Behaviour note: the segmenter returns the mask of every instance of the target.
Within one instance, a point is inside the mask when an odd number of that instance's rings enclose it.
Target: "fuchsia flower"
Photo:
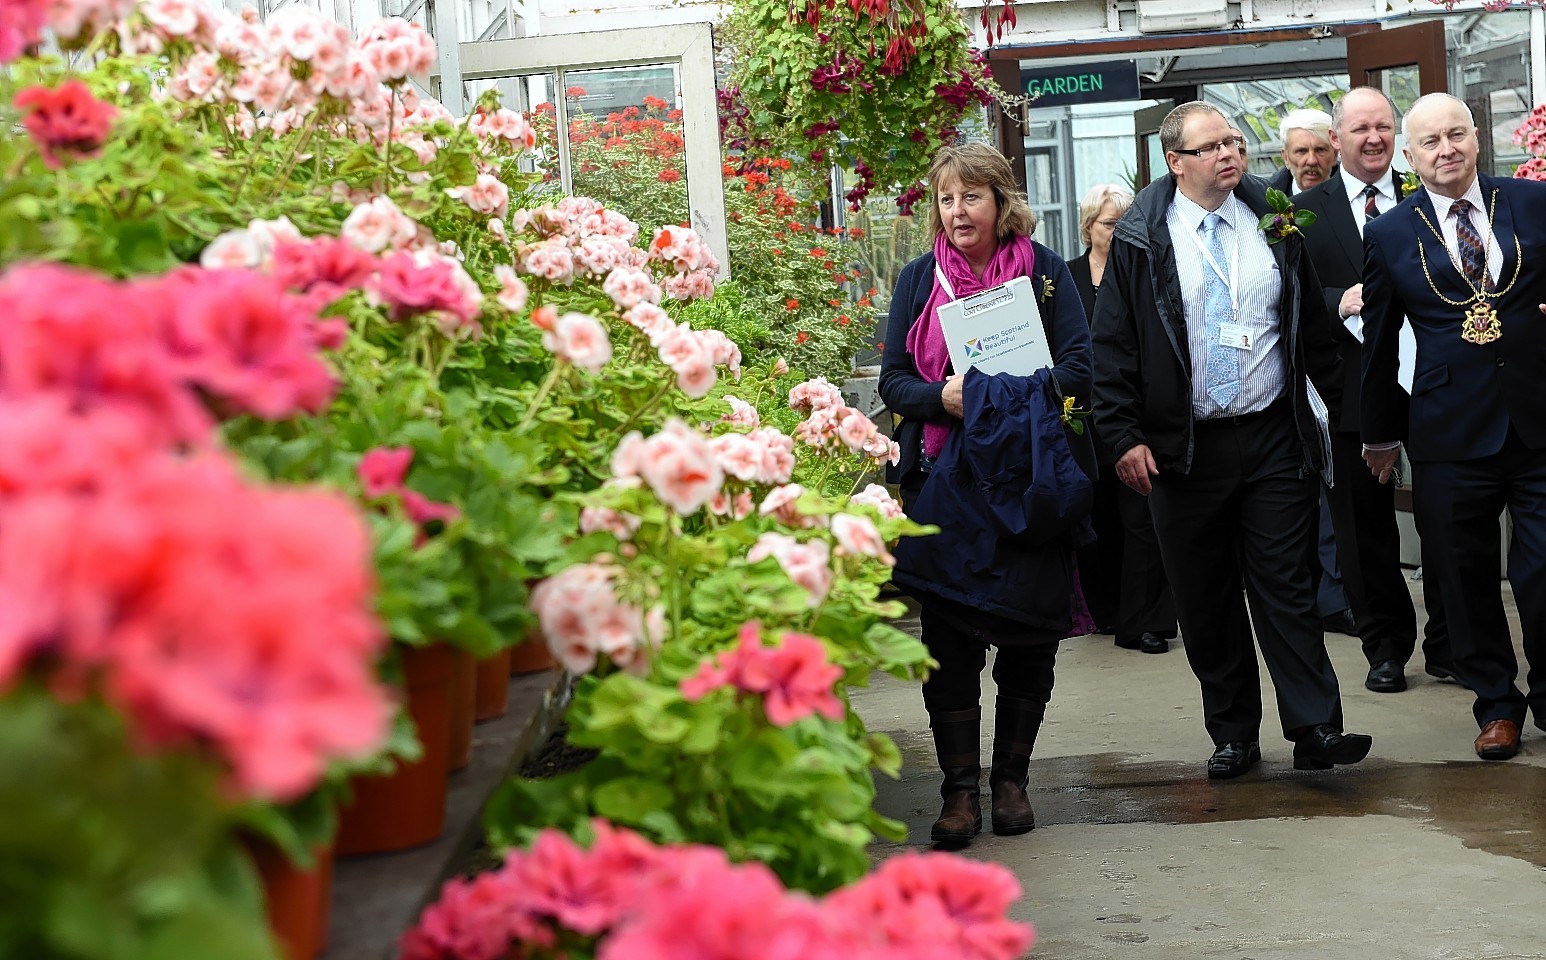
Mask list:
[[[46,166],[57,170],[66,159],[93,157],[100,152],[118,112],[112,105],[96,99],[82,82],[70,79],[53,89],[37,86],[27,87],[15,95],[13,105],[24,113],[22,122],[37,147]]]

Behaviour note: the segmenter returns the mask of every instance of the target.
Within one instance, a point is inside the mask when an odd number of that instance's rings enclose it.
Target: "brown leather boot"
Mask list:
[[[1028,832],[1035,828],[1035,814],[1026,794],[1029,761],[1045,710],[1044,704],[1000,695],[997,699],[992,764],[989,777],[991,794],[992,830],[996,835],[1016,835]]]
[[[941,793],[944,802],[941,813],[931,830],[931,839],[937,844],[947,847],[964,846],[982,830],[982,816],[979,796],[981,768],[980,763],[980,707],[969,710],[942,712],[931,715],[931,725],[940,766],[944,776]]]

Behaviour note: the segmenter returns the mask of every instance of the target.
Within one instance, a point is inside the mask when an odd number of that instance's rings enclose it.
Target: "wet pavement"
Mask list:
[[[1364,763],[1324,772],[1292,770],[1291,745],[1281,739],[1268,683],[1261,764],[1236,781],[1208,781],[1202,764],[1212,747],[1202,727],[1199,693],[1179,645],[1162,657],[1118,649],[1104,636],[1069,639],[1060,647],[1057,684],[1030,771],[1038,828],[1021,837],[980,836],[964,853],[1014,869],[1027,892],[1015,912],[1038,929],[1033,958],[1233,958],[1241,960],[1546,960],[1546,734],[1527,726],[1521,756],[1504,764],[1479,761],[1471,750],[1476,730],[1466,689],[1434,681],[1408,664],[1409,691],[1373,694],[1361,686],[1367,667],[1355,638],[1330,633],[1326,639],[1341,680],[1347,728],[1374,735],[1374,750]],[[853,697],[869,727],[890,733],[904,753],[901,781],[880,780],[877,807],[909,825],[909,846],[927,848],[929,827],[938,812],[938,773],[917,686],[883,678]],[[992,680],[984,671],[983,758],[991,747]],[[880,857],[904,845],[877,845]]]

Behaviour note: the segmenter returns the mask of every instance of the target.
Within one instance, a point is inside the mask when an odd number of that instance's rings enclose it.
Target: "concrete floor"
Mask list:
[[[1056,687],[1031,766],[1031,798],[1039,817],[1036,831],[1016,838],[983,834],[964,853],[1013,868],[1026,891],[1014,914],[1036,926],[1034,958],[1228,958],[1238,960],[1544,960],[1546,949],[1546,734],[1528,725],[1520,757],[1502,764],[1476,760],[1470,692],[1421,674],[1421,652],[1408,668],[1408,692],[1374,695],[1361,686],[1367,667],[1356,639],[1329,633],[1326,640],[1341,679],[1347,729],[1374,735],[1373,753],[1361,764],[1325,772],[1293,771],[1290,744],[1281,739],[1268,682],[1262,765],[1237,781],[1211,782],[1202,767],[1213,746],[1202,728],[1198,687],[1177,644],[1162,657],[1117,649],[1105,635],[1071,639],[1061,645]],[[928,829],[938,812],[938,774],[918,687],[882,677],[872,688],[854,691],[854,704],[870,728],[890,733],[905,755],[901,781],[880,778],[877,808],[909,824],[909,846],[928,847]],[[991,718],[992,680],[984,672],[984,705]],[[991,747],[991,719],[984,719],[983,756]],[[879,845],[880,857],[905,846]]]

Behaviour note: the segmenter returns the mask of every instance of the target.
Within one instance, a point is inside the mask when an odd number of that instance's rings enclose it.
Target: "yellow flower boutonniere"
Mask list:
[[[1313,225],[1317,218],[1313,212],[1296,209],[1283,191],[1268,188],[1266,198],[1272,212],[1265,215],[1259,220],[1259,228],[1264,234],[1269,245],[1277,243],[1292,235],[1301,234],[1303,229]]]
[[[1055,291],[1055,287],[1049,277],[1043,276],[1043,288],[1041,292],[1040,298],[1043,303],[1047,302],[1051,297]]]
[[[1083,420],[1089,416],[1091,412],[1088,408],[1081,408],[1076,406],[1076,398],[1071,396],[1064,396],[1061,414],[1061,421],[1077,435],[1083,435],[1085,428]]]
[[[1421,185],[1420,181],[1416,173],[1412,171],[1406,171],[1401,173],[1397,181],[1401,199],[1409,197],[1419,189]]]

